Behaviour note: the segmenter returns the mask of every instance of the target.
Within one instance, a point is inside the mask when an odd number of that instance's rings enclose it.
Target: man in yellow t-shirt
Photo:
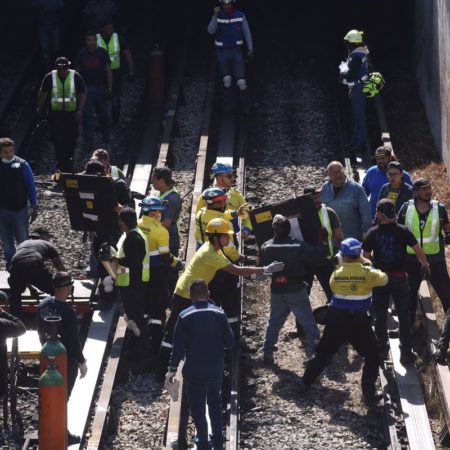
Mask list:
[[[170,267],[180,270],[183,268],[183,263],[170,253],[169,246],[169,235],[168,231],[161,223],[161,213],[165,208],[163,201],[156,197],[145,197],[140,205],[142,209],[143,215],[138,222],[138,226],[146,237],[148,244],[150,256],[150,280],[145,298],[145,312],[148,316],[147,322],[149,326],[149,330],[152,341],[152,348],[156,355],[159,349],[163,334],[163,329],[166,319],[166,310],[169,304],[168,278]]]
[[[254,274],[270,274],[283,270],[285,264],[278,262],[274,262],[264,267],[240,267],[231,263],[225,256],[222,250],[229,245],[230,241],[234,232],[230,230],[226,221],[221,218],[217,218],[210,221],[205,230],[208,239],[195,254],[178,280],[172,300],[172,310],[166,328],[163,340],[161,344],[160,359],[160,367],[156,375],[158,380],[163,380],[166,372],[172,347],[172,338],[176,322],[181,311],[190,306],[190,300],[189,287],[194,280],[203,279],[208,285],[218,270],[223,270],[234,275],[241,276],[248,276]]]

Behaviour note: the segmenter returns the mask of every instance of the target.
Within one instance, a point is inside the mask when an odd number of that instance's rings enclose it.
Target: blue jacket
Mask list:
[[[209,25],[208,26],[208,32],[211,34],[215,34],[215,44],[217,48],[222,48],[226,49],[233,48],[237,48],[242,46],[245,38],[246,44],[249,50],[253,50],[252,36],[245,15],[240,11],[235,10],[229,15],[222,11],[219,12],[217,16],[213,16]]]
[[[356,83],[366,79],[368,74],[368,62],[367,58],[369,53],[367,47],[358,47],[349,54],[346,62],[348,66],[348,71],[342,74],[343,79],[345,84],[352,86]]]
[[[186,357],[183,369],[183,377],[192,382],[199,383],[210,383],[220,381],[223,375],[224,365],[224,349],[232,347],[234,342],[233,333],[223,310],[205,300],[196,302],[190,307],[181,312],[176,324],[174,333],[172,354],[170,364],[170,370],[175,371],[182,358]]]
[[[363,234],[371,227],[372,223],[369,202],[362,186],[352,180],[347,178],[344,185],[336,196],[331,181],[325,182],[322,187],[322,202],[335,211],[340,220],[342,229],[344,234],[344,238],[352,237],[361,240]]]
[[[376,211],[376,205],[378,201],[381,189],[384,184],[388,183],[387,173],[383,171],[376,165],[370,167],[367,171],[362,183],[362,185],[370,202],[371,211],[372,219],[375,215]],[[408,184],[412,185],[412,183],[409,173],[403,170],[403,181]]]

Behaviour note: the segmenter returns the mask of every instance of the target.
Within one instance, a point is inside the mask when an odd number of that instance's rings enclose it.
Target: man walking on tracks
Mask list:
[[[70,69],[70,61],[65,57],[58,57],[55,62],[56,69],[47,74],[43,80],[38,94],[37,109],[38,114],[41,113],[50,94],[49,111],[49,124],[51,136],[54,145],[56,162],[56,169],[62,172],[73,172],[74,168],[74,164],[73,160],[78,134],[79,123],[81,119],[86,98],[86,90],[84,82],[79,73],[74,70]]]
[[[192,305],[180,313],[175,328],[173,342],[173,348],[168,372],[166,376],[166,383],[172,383],[180,361],[185,356],[185,363],[183,367],[183,376],[188,401],[197,432],[196,441],[197,449],[204,450],[211,448],[208,437],[208,427],[206,417],[206,404],[208,404],[208,410],[212,431],[212,449],[223,449],[222,414],[221,390],[224,366],[224,349],[232,347],[234,342],[233,335],[225,314],[222,309],[210,303],[208,296],[208,288],[205,280],[197,279],[190,284],[189,291]]]
[[[378,364],[379,360],[377,342],[368,313],[371,303],[373,287],[386,285],[388,281],[387,275],[382,271],[362,265],[361,252],[361,244],[357,239],[349,238],[343,241],[341,245],[342,265],[334,271],[331,277],[330,284],[333,294],[323,334],[318,345],[317,352],[314,358],[308,362],[305,372],[301,380],[301,387],[306,390],[322,372],[327,362],[328,358],[335,354],[345,342],[349,342],[365,360],[362,378],[362,391],[363,399],[367,405],[372,405],[377,403],[375,383],[378,375]]]
[[[436,200],[432,200],[432,191],[431,182],[424,178],[418,178],[413,185],[414,199],[404,204],[398,215],[398,222],[405,225],[414,235],[425,253],[430,267],[430,281],[441,301],[444,312],[450,308],[450,284],[445,255],[445,244],[450,244],[450,224],[447,212],[444,205]],[[410,302],[411,324],[415,321],[419,288],[423,278],[422,266],[416,257],[412,248],[408,245],[407,252],[407,267],[410,289]],[[446,234],[444,239],[443,232]]]

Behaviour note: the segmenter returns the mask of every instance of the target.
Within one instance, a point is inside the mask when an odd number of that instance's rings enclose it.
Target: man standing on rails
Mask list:
[[[326,365],[329,358],[335,354],[344,343],[349,342],[365,361],[362,376],[362,393],[364,402],[369,406],[375,405],[378,401],[375,384],[378,374],[379,359],[377,342],[368,313],[371,305],[372,293],[372,288],[387,285],[388,277],[383,271],[362,265],[361,244],[357,239],[349,238],[343,241],[341,245],[342,265],[333,272],[330,283],[333,294],[323,334],[318,345],[315,357],[307,363],[306,369],[300,383],[302,388],[306,390],[322,372]]]
[[[190,298],[192,305],[180,313],[174,332],[173,347],[169,370],[166,376],[166,382],[170,384],[174,379],[180,361],[185,357],[185,363],[183,367],[183,377],[186,388],[187,399],[197,432],[195,442],[198,450],[223,449],[222,412],[221,390],[224,366],[224,350],[233,346],[233,334],[223,310],[211,303],[208,297],[208,286],[204,280],[198,279],[192,282],[189,287]],[[212,431],[212,443],[208,438],[208,426],[206,416],[206,404],[208,404],[208,410]]]
[[[208,26],[208,34],[215,34],[215,42],[218,65],[223,81],[224,86],[226,90],[230,89],[232,85],[233,77],[242,95],[243,105],[248,107],[245,93],[247,86],[245,71],[245,63],[242,49],[245,40],[248,49],[247,60],[252,59],[254,54],[252,37],[248,23],[244,13],[233,8],[234,0],[220,0],[222,7],[215,7],[213,16]]]
[[[363,82],[367,79],[368,73],[368,57],[369,51],[363,42],[363,32],[353,29],[348,32],[344,38],[348,52],[348,56],[346,61],[341,63],[339,67],[340,71],[340,78],[342,83],[348,86],[348,93],[352,108],[353,124],[353,132],[348,146],[350,151],[350,156],[352,164],[356,163],[356,155],[361,152],[367,141],[366,97],[363,91]]]
[[[146,237],[148,244],[150,256],[150,267],[151,277],[145,299],[145,307],[144,312],[149,315],[147,322],[149,326],[152,345],[156,355],[159,350],[163,335],[163,330],[166,320],[166,310],[169,305],[168,274],[171,267],[180,272],[184,267],[184,264],[169,252],[169,235],[168,231],[160,222],[162,212],[165,208],[163,201],[156,197],[147,197],[142,200],[141,206],[143,215],[138,222],[138,226]]]
[[[413,185],[414,199],[404,204],[398,215],[398,222],[406,226],[415,236],[427,257],[431,273],[429,279],[441,302],[445,312],[450,308],[450,284],[445,255],[445,244],[450,244],[450,224],[447,212],[444,205],[436,200],[432,200],[432,191],[431,182],[424,178],[418,178]],[[415,323],[418,293],[423,276],[421,265],[417,259],[413,249],[408,245],[407,252],[407,270],[409,279],[411,324]],[[444,239],[443,232],[446,234]]]
[[[388,177],[387,170],[388,166],[393,159],[392,152],[392,148],[381,146],[376,149],[375,155],[376,165],[371,166],[367,171],[362,183],[362,185],[368,197],[370,202],[372,218],[376,216],[376,208],[380,193],[381,190],[384,184],[388,182]],[[409,174],[405,171],[403,171],[403,180],[410,185],[412,184]]]
[[[47,99],[50,93],[49,112],[49,125],[51,137],[54,145],[56,162],[56,169],[62,172],[73,172],[74,168],[74,155],[78,133],[79,123],[83,113],[83,110],[86,99],[86,89],[83,80],[78,72],[69,68],[71,62],[65,57],[58,57],[55,62],[56,69],[47,74],[43,80],[38,94],[37,107],[37,112],[40,117]]]
[[[22,310],[21,305],[21,296],[28,285],[32,285],[44,292],[53,295],[54,292],[52,280],[52,274],[45,268],[45,261],[51,260],[57,271],[66,271],[57,249],[53,244],[49,242],[50,234],[45,228],[36,228],[30,235],[30,239],[23,242],[17,247],[17,250],[12,260],[8,282],[11,290],[9,302],[10,306],[10,312],[15,315],[21,315]]]
[[[389,349],[387,330],[387,314],[390,296],[392,295],[398,316],[400,347],[401,351],[400,362],[404,364],[415,361],[412,351],[411,336],[409,288],[408,277],[406,270],[406,256],[407,246],[411,247],[421,265],[421,273],[428,274],[430,269],[425,255],[412,232],[405,227],[396,223],[395,205],[390,199],[383,199],[378,202],[376,218],[378,224],[370,229],[362,246],[364,253],[364,257],[371,259],[373,254],[374,267],[383,271],[388,275],[388,283],[384,286],[378,287],[373,290],[373,309],[375,320],[375,331],[380,345],[381,355],[385,357]]]
[[[397,214],[405,202],[408,202],[413,196],[412,184],[406,183],[403,175],[404,173],[402,165],[396,161],[391,161],[387,167],[387,172],[388,182],[382,186],[379,197],[379,200],[387,198],[393,201],[395,205],[395,212]]]
[[[241,207],[247,205],[246,199],[233,185],[235,179],[233,167],[228,164],[217,162],[212,166],[211,171],[214,175],[214,186],[223,190],[227,194],[226,210],[236,210]],[[242,219],[242,236],[246,239],[252,232],[252,227],[251,222],[247,214],[243,214]],[[206,207],[206,202],[203,196],[200,196],[197,203],[196,209],[197,213],[201,208]],[[238,218],[231,218],[235,233],[239,233]]]
[[[284,266],[283,262],[275,262],[263,267],[240,267],[231,263],[224,255],[223,249],[228,246],[234,233],[225,219],[217,218],[211,220],[206,227],[205,233],[208,237],[208,241],[203,244],[195,254],[178,280],[172,300],[172,309],[170,317],[167,323],[165,334],[161,345],[160,360],[160,369],[157,374],[157,379],[163,381],[166,372],[172,347],[172,340],[174,328],[179,315],[181,311],[190,306],[189,287],[194,280],[203,279],[208,285],[214,277],[217,271],[222,269],[229,273],[238,276],[249,276],[253,274],[269,274],[278,272],[283,270]]]
[[[0,142],[0,237],[8,271],[12,258],[16,251],[16,245],[28,239],[29,229],[29,224],[35,220],[37,215],[37,199],[36,188],[33,174],[29,165],[25,160],[15,155],[15,150],[14,141],[9,138],[3,137]]]
[[[76,60],[76,67],[85,82],[87,90],[87,94],[82,121],[84,137],[84,146],[86,151],[91,151],[93,147],[94,120],[93,113],[94,107],[100,123],[103,141],[108,144],[110,140],[110,119],[107,107],[107,101],[112,95],[113,81],[111,67],[111,62],[107,51],[97,46],[97,35],[90,31],[85,34],[85,47],[79,51]]]
[[[290,221],[284,216],[276,214],[272,223],[273,238],[262,245],[258,260],[258,265],[267,265],[274,261],[280,261],[284,263],[284,269],[272,275],[270,307],[270,317],[268,322],[265,341],[263,349],[263,358],[266,363],[273,363],[273,354],[277,349],[276,345],[279,333],[290,313],[293,312],[297,320],[305,331],[307,341],[306,354],[308,359],[314,355],[317,342],[319,341],[320,334],[313,316],[305,281],[306,270],[307,264],[323,263],[329,255],[328,244],[314,246],[297,240],[289,236],[291,229]]]
[[[134,78],[134,67],[132,55],[127,43],[124,38],[114,31],[114,26],[111,21],[103,24],[101,29],[101,33],[97,34],[97,43],[99,48],[103,48],[108,52],[111,62],[111,67],[113,80],[112,89],[112,99],[111,97],[112,108],[111,115],[113,124],[117,125],[119,121],[121,105],[120,104],[121,88],[123,73],[123,58],[126,62],[128,67],[128,75],[130,79]]]
[[[372,219],[370,211],[370,206],[366,195],[361,185],[347,178],[342,164],[337,161],[331,161],[327,167],[327,173],[330,180],[325,182],[322,187],[322,202],[334,210],[338,216],[341,222],[344,238],[355,237],[361,240],[372,224]]]

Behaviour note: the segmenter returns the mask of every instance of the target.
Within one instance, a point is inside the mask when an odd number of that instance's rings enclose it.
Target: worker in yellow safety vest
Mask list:
[[[447,212],[444,205],[432,199],[432,191],[431,182],[424,178],[419,178],[413,182],[413,192],[414,198],[403,204],[398,215],[398,222],[404,225],[413,233],[426,256],[430,267],[430,281],[440,299],[445,312],[450,308],[450,280],[447,268],[444,244],[450,244],[450,224]],[[419,289],[423,276],[420,264],[412,248],[408,246],[407,251],[406,267],[409,279],[411,324],[413,324],[416,316],[417,298]]]
[[[120,116],[120,101],[122,78],[123,73],[122,70],[123,63],[122,58],[122,54],[128,67],[128,75],[130,79],[134,79],[134,67],[133,58],[128,45],[124,38],[114,31],[114,25],[111,23],[105,23],[101,29],[101,33],[97,34],[97,43],[99,48],[102,48],[108,52],[111,62],[111,68],[113,77],[112,94],[112,105],[111,116],[113,124],[118,124]]]

